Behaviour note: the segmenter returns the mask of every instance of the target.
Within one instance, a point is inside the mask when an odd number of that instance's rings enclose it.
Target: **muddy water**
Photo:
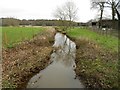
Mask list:
[[[52,64],[51,64],[45,69],[41,71],[36,75],[32,77],[28,83],[27,88],[84,88],[84,87],[81,82],[77,79],[75,74],[74,69],[76,66],[74,61],[75,59],[76,46],[74,42],[73,42],[68,38],[64,35],[60,33],[57,33],[55,36],[55,42],[53,46],[54,47],[54,51],[51,55],[51,58]]]

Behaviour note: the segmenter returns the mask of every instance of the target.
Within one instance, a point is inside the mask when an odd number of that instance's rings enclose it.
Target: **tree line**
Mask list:
[[[39,19],[35,19],[37,20],[33,19],[28,20],[24,19],[22,20],[14,18],[0,18],[2,19],[2,23],[0,25],[3,26],[21,26],[19,25],[23,26],[27,25],[36,26],[63,26],[62,21],[60,20],[54,19],[56,20]],[[74,26],[78,24],[76,22],[72,22],[72,26],[73,24]],[[70,22],[66,20],[66,21],[63,22],[68,23]]]

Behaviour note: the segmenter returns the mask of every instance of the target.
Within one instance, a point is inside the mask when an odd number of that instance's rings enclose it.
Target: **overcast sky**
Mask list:
[[[12,17],[20,19],[54,19],[53,14],[54,10],[55,12],[56,7],[62,5],[67,1],[73,1],[76,5],[78,8],[78,17],[77,21],[84,22],[86,22],[91,19],[95,17],[96,15],[96,11],[94,10],[90,10],[90,0],[1,0],[0,5],[0,18],[3,17]]]

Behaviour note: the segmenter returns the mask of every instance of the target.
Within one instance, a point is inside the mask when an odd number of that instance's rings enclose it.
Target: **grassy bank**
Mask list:
[[[76,28],[69,30],[67,33],[69,36],[77,38],[81,38],[92,41],[99,44],[105,49],[113,51],[118,51],[118,38],[113,36],[108,36],[97,34],[98,33],[91,31],[93,30],[89,30],[88,28]]]
[[[15,47],[11,48],[4,48],[2,51],[3,59],[2,63],[3,70],[2,77],[2,84],[3,88],[25,88],[27,84],[27,83],[32,76],[36,74],[41,70],[45,68],[49,63],[49,59],[51,54],[53,42],[54,42],[54,30],[48,28],[48,29],[38,34],[33,38],[30,40],[25,41],[18,44]]]
[[[77,66],[75,70],[78,77],[80,77],[85,85],[87,86],[85,87],[100,88],[118,88],[118,55],[118,39],[115,37],[108,37],[100,35],[94,32],[84,28],[74,28],[76,29],[72,29],[67,32],[68,36],[72,38],[75,42],[77,46],[76,59],[76,66]]]
[[[30,39],[36,34],[44,30],[45,29],[41,27],[37,28],[39,27],[2,27],[2,32],[3,46],[8,47],[12,46],[10,47],[14,46],[12,45],[14,44],[24,40],[29,40]]]

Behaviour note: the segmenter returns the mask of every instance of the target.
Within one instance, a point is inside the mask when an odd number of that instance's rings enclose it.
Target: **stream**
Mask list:
[[[55,38],[55,42],[53,46],[54,49],[52,54],[51,55],[50,61],[52,62],[48,67],[41,71],[37,74],[31,78],[27,85],[27,88],[84,88],[84,86],[78,78],[76,78],[76,75],[74,70],[76,66],[75,61],[76,45],[75,43],[70,40],[67,36],[60,33],[56,33]]]

